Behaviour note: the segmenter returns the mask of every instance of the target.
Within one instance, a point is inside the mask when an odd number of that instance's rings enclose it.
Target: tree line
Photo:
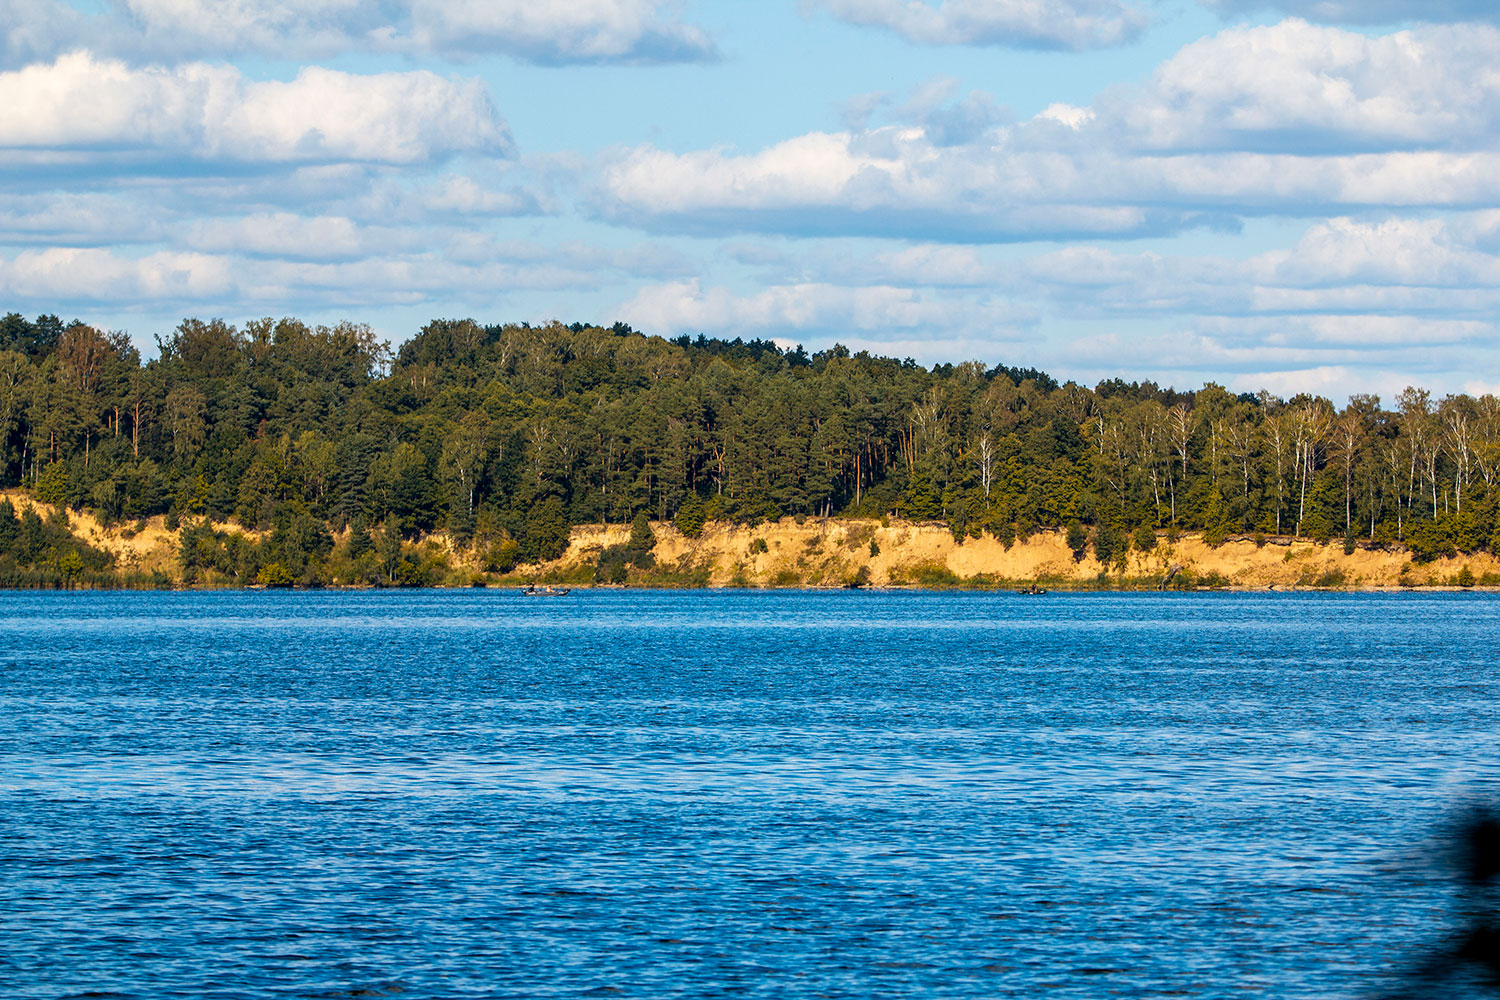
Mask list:
[[[1033,370],[971,362],[931,366],[835,347],[812,353],[760,340],[646,336],[625,326],[499,324],[435,319],[394,352],[364,325],[311,326],[295,319],[187,320],[157,340],[158,356],[145,361],[126,335],[47,315],[29,320],[13,312],[0,320],[0,482],[65,508],[90,508],[108,522],[205,516],[270,533],[248,553],[226,554],[230,541],[195,537],[183,562],[214,566],[230,579],[256,578],[274,564],[293,581],[319,582],[338,543],[341,579],[400,582],[401,542],[444,528],[459,546],[478,546],[486,568],[500,571],[560,554],[575,524],[671,519],[691,535],[711,520],[754,522],[789,515],[893,516],[946,522],[959,539],[987,532],[1007,541],[1039,529],[1079,526],[1105,562],[1162,530],[1203,530],[1211,540],[1254,533],[1410,546],[1418,558],[1499,546],[1500,400],[1407,389],[1387,406],[1374,396],[1353,395],[1342,408],[1322,397],[1236,394],[1212,383],[1190,392],[1112,378],[1090,388]],[[423,578],[412,555],[407,580]]]

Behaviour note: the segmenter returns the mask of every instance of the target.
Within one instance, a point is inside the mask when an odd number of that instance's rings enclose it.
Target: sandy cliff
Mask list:
[[[632,571],[631,582],[672,586],[843,586],[854,582],[874,586],[1004,586],[1035,581],[1054,586],[1153,587],[1176,566],[1178,585],[1252,588],[1450,586],[1461,582],[1500,587],[1500,560],[1485,552],[1415,564],[1406,549],[1360,547],[1346,555],[1341,540],[1324,546],[1307,540],[1238,538],[1210,547],[1198,533],[1185,533],[1173,541],[1164,532],[1150,552],[1131,551],[1124,564],[1101,565],[1090,553],[1076,562],[1061,531],[1040,531],[1007,547],[991,536],[956,541],[945,524],[893,521],[787,518],[753,527],[710,522],[696,539],[682,534],[669,522],[654,522],[656,566],[646,574]],[[179,577],[180,532],[167,529],[161,517],[106,527],[89,512],[72,511],[68,521],[76,536],[115,555],[117,569]],[[559,559],[543,565],[518,567],[507,579],[551,579],[590,583],[602,549],[627,542],[630,527],[593,525],[574,528],[568,550]],[[472,551],[456,551],[441,533],[429,540],[467,583],[478,569]],[[35,506],[44,517],[52,511],[20,491],[4,491],[18,511]],[[244,531],[236,526],[215,525],[230,531]]]
[[[1326,545],[1286,538],[1230,540],[1216,547],[1206,544],[1199,533],[1187,533],[1170,542],[1164,532],[1152,552],[1131,551],[1124,565],[1102,566],[1091,554],[1075,561],[1061,531],[1041,531],[1008,547],[989,536],[957,542],[944,524],[789,518],[754,528],[709,523],[698,538],[685,537],[668,522],[656,523],[658,570],[668,581],[703,582],[711,586],[842,585],[856,580],[865,566],[869,585],[1005,584],[1036,580],[1061,585],[1152,586],[1177,566],[1185,584],[1255,588],[1440,586],[1454,584],[1466,566],[1474,580],[1500,586],[1500,562],[1488,554],[1471,554],[1415,566],[1404,548],[1359,548],[1346,555],[1341,541]],[[574,529],[569,550],[556,562],[537,568],[550,574],[577,573],[585,565],[594,564],[604,546],[624,544],[629,534],[628,526],[590,526]]]

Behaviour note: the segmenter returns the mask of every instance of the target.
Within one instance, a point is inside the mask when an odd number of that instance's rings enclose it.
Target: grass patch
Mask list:
[[[954,588],[962,583],[961,579],[944,564],[932,561],[901,567],[892,571],[891,578],[893,583],[900,583],[932,588]]]

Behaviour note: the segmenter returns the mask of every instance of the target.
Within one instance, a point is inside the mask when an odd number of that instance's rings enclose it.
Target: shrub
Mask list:
[[[1406,541],[1413,560],[1418,563],[1426,563],[1440,557],[1456,555],[1456,551],[1451,540],[1439,525],[1430,521],[1421,521],[1414,525],[1409,533]]]
[[[1122,541],[1119,532],[1111,522],[1106,521],[1098,524],[1095,529],[1093,543],[1096,557],[1100,563],[1107,564],[1123,551]]]
[[[961,581],[946,565],[936,562],[927,562],[904,568],[900,573],[900,578],[906,582],[925,587],[950,587],[958,585]]]
[[[609,546],[601,551],[595,571],[594,578],[597,583],[623,584],[627,578],[625,546]]]
[[[764,538],[757,537],[751,541],[748,550],[751,555],[761,554],[768,552],[768,545]]]
[[[65,462],[54,462],[46,467],[38,477],[35,487],[35,493],[38,500],[61,508],[66,505],[69,486],[69,478]]]
[[[1143,552],[1149,552],[1157,546],[1157,536],[1153,527],[1143,523],[1134,531],[1133,540],[1136,549]]]
[[[261,568],[256,577],[258,583],[269,588],[287,588],[292,587],[295,581],[289,570],[281,562],[271,562]]]
[[[1458,586],[1466,589],[1474,586],[1476,582],[1475,576],[1469,566],[1465,564],[1455,578],[1455,582]]]
[[[707,504],[696,494],[692,494],[682,505],[678,510],[674,520],[675,527],[685,536],[695,538],[700,535],[703,527],[707,520]]]
[[[1072,551],[1075,561],[1081,561],[1087,546],[1087,535],[1084,528],[1077,519],[1070,521],[1067,527],[1066,539],[1068,547]]]
[[[483,567],[487,572],[507,573],[517,565],[519,554],[519,545],[515,540],[509,537],[504,537],[487,545],[484,552]]]
[[[1327,570],[1313,581],[1314,586],[1320,588],[1337,588],[1345,586],[1347,579],[1343,570],[1335,568]]]

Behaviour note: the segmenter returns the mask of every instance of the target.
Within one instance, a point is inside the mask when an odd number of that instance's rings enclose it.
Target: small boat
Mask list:
[[[1030,596],[1037,595],[1043,595],[1048,592],[1045,588],[1041,588],[1034,584],[1027,587],[1017,590],[1017,594]]]
[[[549,585],[539,588],[533,584],[525,587],[521,589],[521,593],[525,596],[565,596],[570,592],[570,588],[555,588]]]

